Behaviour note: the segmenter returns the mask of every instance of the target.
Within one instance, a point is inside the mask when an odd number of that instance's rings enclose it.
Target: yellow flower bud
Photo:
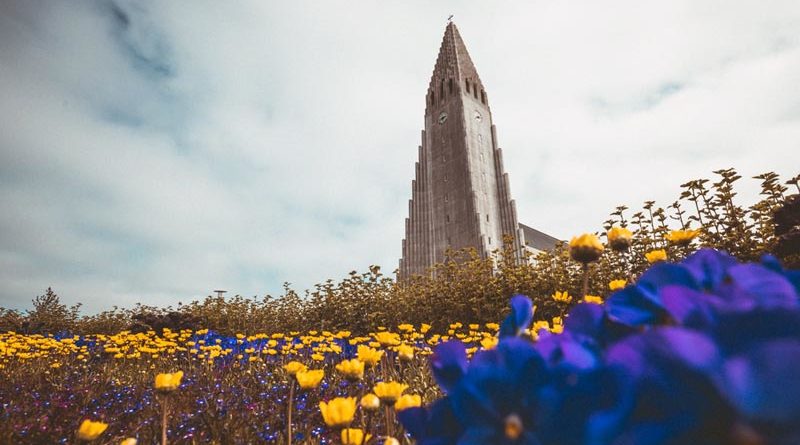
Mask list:
[[[663,249],[653,250],[644,254],[646,258],[649,263],[654,263],[660,261],[665,261],[667,258],[666,250]]]
[[[363,379],[364,373],[365,363],[361,361],[356,358],[349,360],[344,360],[335,366],[336,370],[340,372],[345,378],[351,381],[355,381]]]
[[[421,398],[419,395],[403,394],[397,400],[394,405],[395,410],[400,411],[408,408],[421,406]]]
[[[357,348],[357,356],[359,360],[363,362],[367,365],[371,367],[375,366],[380,360],[384,352],[369,347],[365,345],[359,345]]]
[[[340,428],[349,425],[352,421],[354,417],[356,409],[356,399],[353,397],[346,398],[338,397],[328,402],[320,402],[319,407],[324,420],[327,425],[331,427]]]
[[[551,296],[553,300],[554,300],[561,303],[569,303],[571,302],[573,298],[565,291],[563,292],[557,291]]]
[[[370,411],[377,410],[380,406],[380,400],[374,393],[369,393],[361,398],[360,403],[363,409]]]
[[[631,231],[622,227],[612,227],[607,233],[607,238],[611,248],[616,251],[627,251],[630,245],[633,235]]]
[[[297,374],[298,372],[307,370],[307,366],[302,363],[295,361],[291,361],[283,366],[284,370],[286,370],[288,374],[293,376]]]
[[[404,344],[397,347],[397,351],[398,357],[401,361],[407,362],[412,360],[414,355],[414,347]]]
[[[690,230],[674,230],[664,235],[664,238],[668,240],[671,243],[678,245],[686,245],[690,244],[693,239],[700,234],[700,230]]]
[[[613,280],[609,282],[609,289],[613,291],[621,289],[625,287],[627,283],[627,281],[623,279],[616,279],[618,280]]]
[[[324,370],[308,370],[306,371],[298,371],[295,376],[301,388],[306,390],[316,388],[320,383],[324,376]]]
[[[371,438],[371,434],[366,434],[360,429],[344,428],[346,429],[342,429],[341,435],[342,445],[362,445],[367,442]]]
[[[92,421],[86,418],[81,424],[77,431],[77,437],[82,440],[91,441],[97,439],[107,428],[109,425],[100,421]]]
[[[399,399],[402,394],[408,387],[408,385],[397,382],[378,382],[373,389],[374,392],[383,403],[392,404]]]
[[[584,298],[585,303],[601,304],[603,303],[603,299],[599,296],[587,295]]]
[[[156,390],[162,392],[169,392],[173,391],[179,387],[183,376],[183,371],[178,371],[174,373],[163,373],[156,375],[154,385]]]
[[[575,260],[584,264],[586,264],[598,260],[603,251],[604,247],[596,235],[587,233],[571,239],[569,246],[570,256]]]

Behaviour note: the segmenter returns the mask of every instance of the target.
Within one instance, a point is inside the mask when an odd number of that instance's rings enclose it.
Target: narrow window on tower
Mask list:
[[[449,94],[452,95],[454,91],[454,85],[453,80],[452,78],[448,80],[448,84]]]
[[[449,201],[449,197],[448,194],[445,194],[444,199],[445,202],[448,202]]]
[[[444,79],[442,79],[440,85],[440,102],[443,101],[445,93],[444,84]]]
[[[487,213],[485,217],[486,219],[487,224],[489,221],[489,216]]]
[[[492,243],[492,241],[491,237],[488,237],[488,242],[490,246]]]
[[[435,94],[433,90],[431,90],[430,95],[430,100],[431,106],[435,105]]]
[[[473,88],[473,95],[476,100],[478,97],[477,93],[478,93],[477,85],[476,84]]]
[[[486,98],[485,91],[481,90],[481,102],[484,104],[486,104]]]
[[[448,175],[445,174],[444,177],[444,181],[445,183],[448,182]]]
[[[469,95],[470,91],[470,83],[468,79],[466,79],[465,82],[466,87],[466,91]]]
[[[446,215],[446,222],[449,223],[450,221],[450,215]]]

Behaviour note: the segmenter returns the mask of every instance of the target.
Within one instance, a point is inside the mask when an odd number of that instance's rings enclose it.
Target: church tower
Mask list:
[[[495,249],[503,249],[503,235],[514,235],[516,251],[520,256],[525,242],[523,230],[518,223],[515,205],[510,195],[508,176],[504,171],[501,151],[498,145],[487,94],[455,24],[450,21],[445,31],[426,97],[425,124],[418,150],[419,161],[415,164],[415,178],[412,182],[412,196],[409,202],[409,216],[405,221],[405,238],[402,243],[402,258],[399,264],[399,279],[425,273],[432,264],[443,262],[446,249],[473,247],[485,258]]]

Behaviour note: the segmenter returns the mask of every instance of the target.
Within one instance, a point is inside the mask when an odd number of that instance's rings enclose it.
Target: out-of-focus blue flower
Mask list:
[[[447,392],[458,383],[466,372],[467,368],[467,359],[465,346],[462,342],[455,340],[438,345],[430,359],[431,368],[434,376],[437,382],[444,391]]]
[[[450,387],[445,398],[426,409],[406,410],[400,413],[399,419],[416,440],[423,444],[443,444],[447,443],[470,444],[519,444],[536,445],[541,444],[534,432],[537,389],[542,387],[549,377],[544,362],[531,342],[517,337],[502,340],[495,349],[478,352],[472,359],[466,372],[457,381],[449,381]],[[447,343],[437,348],[436,354],[444,346],[447,357],[455,349]],[[453,433],[457,434],[457,440],[450,439]],[[450,425],[442,431],[441,425]]]
[[[500,325],[499,336],[501,338],[518,336],[521,332],[529,327],[533,319],[533,308],[531,300],[526,296],[518,294],[512,297],[510,302],[511,312]]]
[[[430,407],[404,411],[399,418],[420,444],[641,445],[724,444],[793,445],[800,443],[800,276],[797,271],[785,271],[773,257],[764,257],[760,264],[742,264],[725,253],[704,248],[678,264],[660,263],[651,267],[634,284],[614,293],[603,305],[579,304],[566,316],[563,334],[540,334],[535,344],[517,335],[531,323],[531,302],[526,297],[514,296],[511,313],[503,323],[497,349],[478,352],[468,366],[463,344],[450,342],[439,347],[432,361],[434,374],[447,395]]]
[[[404,426],[407,432],[414,437],[418,445],[455,445],[463,431],[453,412],[450,398],[443,398],[426,407],[415,407],[402,410],[397,413],[398,419]]]
[[[732,443],[731,438],[736,430],[736,415],[733,409],[715,385],[714,375],[723,361],[712,340],[693,330],[669,327],[656,329],[637,335],[628,337],[609,349],[607,356],[607,370],[616,374],[617,392],[609,396],[614,402],[610,408],[599,410],[589,416],[589,440],[585,443],[602,444],[672,445],[689,444],[722,445]]]

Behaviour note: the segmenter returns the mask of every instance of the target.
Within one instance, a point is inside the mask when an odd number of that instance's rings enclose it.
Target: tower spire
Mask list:
[[[496,134],[484,87],[455,23],[448,20],[426,96],[425,123],[409,203],[409,216],[406,220],[406,237],[403,241],[403,256],[400,261],[399,274],[401,278],[417,274],[425,274],[432,265],[444,261],[446,249],[476,248],[481,257],[487,257],[494,251],[503,247],[503,237],[508,234],[515,237],[515,251],[521,251],[522,232],[517,221],[516,210],[510,195],[508,180],[503,168],[502,153],[497,144]]]
[[[473,94],[475,98],[480,99],[483,91],[484,103],[486,94],[479,76],[456,25],[453,21],[448,21],[431,78],[428,91],[429,103],[431,97],[435,98],[449,93],[456,88],[465,88],[469,85],[469,93]]]

